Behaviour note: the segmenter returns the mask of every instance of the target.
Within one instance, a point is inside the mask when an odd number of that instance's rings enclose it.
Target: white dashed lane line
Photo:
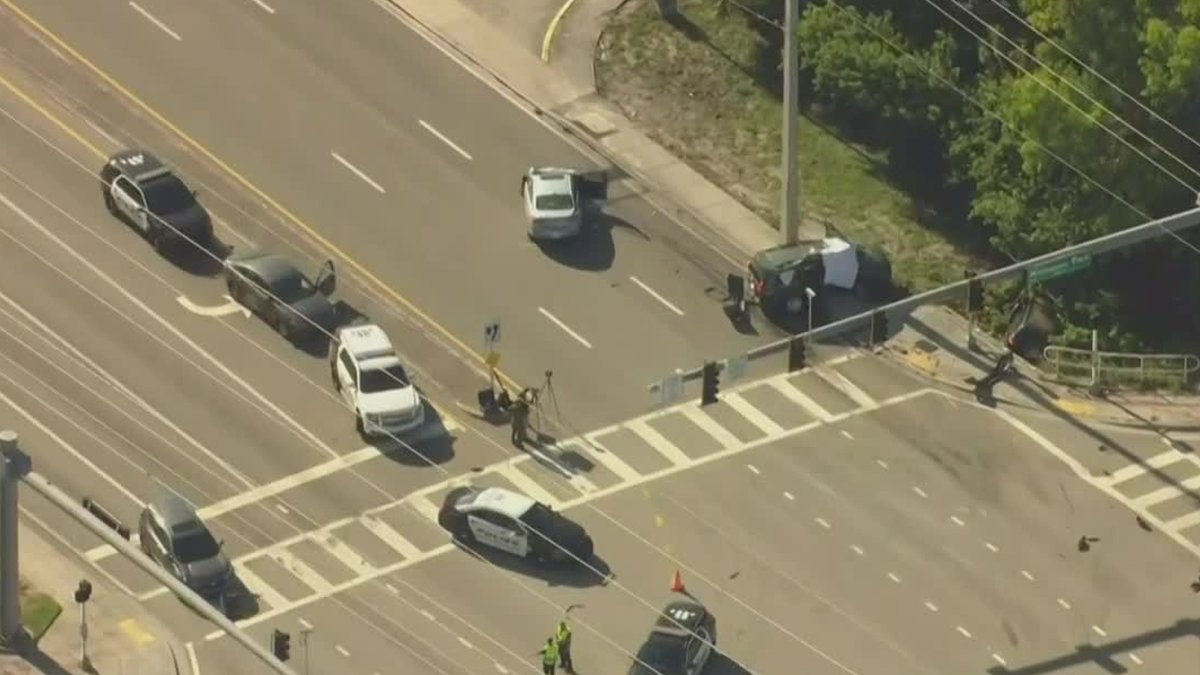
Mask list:
[[[845,430],[841,430],[840,432],[843,436],[849,440],[854,440],[854,437],[849,432]],[[884,465],[885,467],[886,469],[886,465]]]
[[[298,618],[298,622],[305,630],[311,630],[315,627],[311,623],[302,618]]]
[[[579,334],[573,330],[549,311],[542,307],[538,307],[538,311],[546,318],[575,340],[587,348],[592,349],[592,344],[585,339]]]
[[[684,311],[679,308],[649,286],[633,275],[628,278],[636,285],[670,310],[679,316],[685,316]]]
[[[419,124],[428,132],[437,138],[465,159],[469,161],[473,159],[471,155],[430,124],[423,120],[418,120]]]
[[[881,459],[876,459],[876,463],[882,468],[886,470],[890,467],[889,466],[887,462]]]
[[[1062,598],[1058,598],[1057,601],[1062,608],[1068,610],[1072,608],[1069,602]]]
[[[965,628],[961,626],[956,626],[956,630],[962,635],[966,638],[973,638],[972,634]]]
[[[270,14],[275,14],[276,10],[265,2],[264,0],[251,0],[262,9]]]
[[[420,614],[425,618],[431,622],[437,623],[436,617],[431,613],[425,610],[420,610]]]
[[[471,650],[475,649],[474,645],[466,639],[458,635],[457,639],[466,649]]]
[[[902,582],[899,576],[892,572],[888,572],[887,576],[890,580],[898,584]]]
[[[988,550],[994,553],[999,553],[999,548],[990,542],[985,542],[985,545]]]
[[[956,516],[951,516],[950,520],[960,527],[965,526],[965,522],[960,518]]]
[[[335,646],[336,651],[344,657],[350,657],[350,652],[340,645],[340,644]]]
[[[154,25],[177,41],[183,40],[180,35],[135,2],[131,1],[127,3],[134,10]]]
[[[1108,634],[1103,629],[1096,625],[1091,626],[1092,630],[1096,634],[1101,637],[1107,637]]]
[[[996,662],[1002,666],[1007,666],[1007,663],[1005,659],[999,655],[994,652],[991,656]]]
[[[794,501],[795,499],[794,495],[792,493],[785,491],[783,494],[785,498],[789,500],[790,501]]]
[[[330,152],[331,156],[341,165],[381,194],[386,194],[385,188],[360,169],[336,152]]]
[[[1035,578],[1033,574],[1026,570],[1021,570],[1021,575],[1027,579],[1027,580],[1031,582],[1035,581]]]
[[[825,529],[831,529],[831,523],[820,517],[815,518],[815,522]]]
[[[754,474],[757,475],[761,475],[761,473],[759,469],[755,466],[751,464],[747,464],[747,468]]]
[[[917,486],[913,486],[912,490],[919,496],[922,498],[928,498],[928,494],[924,490]]]
[[[1134,653],[1129,653],[1128,656],[1132,662],[1138,665],[1142,665],[1143,661]]]
[[[864,549],[857,545],[851,545],[850,548],[855,554],[861,557],[866,555]]]
[[[929,601],[925,601],[924,605],[928,610],[935,613],[939,611],[937,606],[933,603]]]

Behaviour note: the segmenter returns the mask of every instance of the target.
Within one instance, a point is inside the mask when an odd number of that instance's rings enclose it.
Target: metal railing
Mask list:
[[[1097,351],[1051,345],[1044,349],[1043,369],[1049,379],[1066,384],[1113,386],[1163,387],[1182,388],[1192,383],[1196,372],[1200,369],[1200,357],[1189,354],[1144,354]]]

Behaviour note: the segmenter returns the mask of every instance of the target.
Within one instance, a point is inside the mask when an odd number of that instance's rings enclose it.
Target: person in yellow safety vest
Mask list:
[[[572,631],[566,621],[561,621],[558,626],[555,637],[559,653],[561,667],[565,669],[568,673],[574,673],[571,652],[571,647]]]
[[[559,651],[554,638],[550,637],[543,648],[539,653],[542,657],[543,675],[555,675],[559,655]]]

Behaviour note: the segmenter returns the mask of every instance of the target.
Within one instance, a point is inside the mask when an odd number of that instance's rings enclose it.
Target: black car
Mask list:
[[[772,316],[781,316],[805,311],[808,300],[807,288],[817,294],[818,299],[823,298],[822,289],[831,287],[858,292],[868,299],[880,299],[886,296],[892,285],[892,273],[890,263],[881,253],[870,251],[838,238],[829,238],[773,247],[759,252],[749,261],[750,300],[759,304],[765,313]]]
[[[281,255],[264,253],[248,253],[229,257],[225,262],[225,275],[230,298],[257,314],[287,339],[298,342],[331,333],[337,326],[337,312],[328,298],[335,288],[336,282],[332,261],[327,261],[313,281],[299,271],[291,261]]]
[[[547,563],[575,563],[590,560],[594,553],[594,543],[581,526],[556,512],[550,507],[522,494],[496,487],[483,489],[465,486],[451,490],[447,495],[439,512],[438,523],[459,540],[468,544],[482,544],[524,558]]]
[[[688,601],[676,601],[668,604],[661,612],[646,640],[636,653],[629,675],[700,675],[716,647],[716,618],[701,604]]]
[[[209,214],[197,200],[194,192],[157,157],[145,150],[125,150],[115,154],[104,164],[99,173],[105,207],[110,213],[133,227],[162,254],[173,248],[185,250],[194,246],[211,249],[213,242],[213,226]]]
[[[145,554],[202,597],[223,607],[234,576],[232,564],[222,551],[221,543],[217,541],[191,505],[177,495],[168,493],[146,505],[141,514],[138,527],[140,547]]]

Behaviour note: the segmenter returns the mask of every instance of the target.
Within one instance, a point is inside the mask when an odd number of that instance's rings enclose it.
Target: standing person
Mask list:
[[[565,620],[559,622],[555,637],[557,646],[559,652],[560,664],[568,673],[574,673],[571,651],[572,630]]]
[[[554,637],[547,638],[546,644],[539,652],[542,658],[543,671],[544,675],[554,675],[559,656],[559,652]]]
[[[511,422],[512,428],[511,437],[511,441],[517,448],[523,448],[524,444],[527,440],[528,421],[529,413],[529,405],[527,397],[522,393],[512,405],[511,410]]]

